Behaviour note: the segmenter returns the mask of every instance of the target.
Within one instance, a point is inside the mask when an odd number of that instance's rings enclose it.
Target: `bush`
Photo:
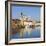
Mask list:
[[[17,24],[18,28],[22,29],[20,28],[25,28],[25,26],[23,25],[18,25]]]

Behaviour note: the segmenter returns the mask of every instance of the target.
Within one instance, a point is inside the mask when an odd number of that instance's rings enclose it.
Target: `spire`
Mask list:
[[[22,15],[23,15],[22,11],[21,14]]]
[[[21,11],[21,16],[23,19],[23,13]]]

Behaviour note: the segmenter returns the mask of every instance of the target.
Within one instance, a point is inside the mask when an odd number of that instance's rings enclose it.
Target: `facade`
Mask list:
[[[24,21],[24,25],[32,25],[32,21]]]

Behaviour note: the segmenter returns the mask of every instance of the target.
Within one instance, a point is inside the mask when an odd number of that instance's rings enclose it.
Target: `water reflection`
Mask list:
[[[14,34],[11,34],[11,38],[36,38],[40,37],[40,26],[33,28],[32,28],[28,25],[26,25],[25,28],[19,29],[18,30],[20,31]]]

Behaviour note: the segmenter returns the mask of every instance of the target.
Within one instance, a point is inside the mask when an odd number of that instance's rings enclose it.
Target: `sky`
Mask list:
[[[12,9],[12,19],[19,19],[21,15],[21,11],[25,16],[29,16],[35,20],[40,20],[40,7],[37,7],[33,6],[35,7],[29,6],[31,7],[27,6],[14,6],[13,4]]]

